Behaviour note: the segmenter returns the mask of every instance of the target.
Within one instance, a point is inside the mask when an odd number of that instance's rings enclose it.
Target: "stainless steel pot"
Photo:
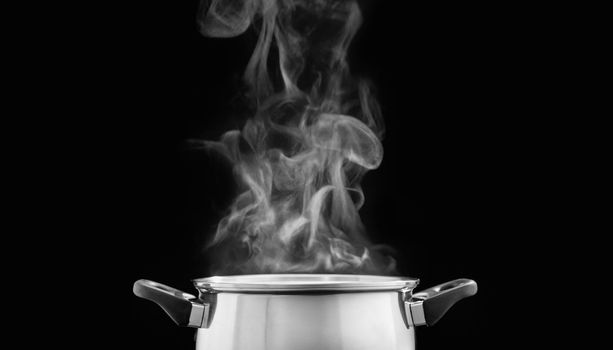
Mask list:
[[[468,279],[459,279],[436,286],[415,294],[411,293],[420,280],[410,278],[356,275],[298,274],[278,275],[249,275],[212,277],[194,280],[194,284],[199,293],[197,297],[158,283],[142,279],[135,283],[133,291],[137,296],[153,301],[163,308],[178,325],[197,328],[196,350],[358,350],[405,350],[414,349],[414,326],[433,325],[458,301],[477,292],[477,283]]]

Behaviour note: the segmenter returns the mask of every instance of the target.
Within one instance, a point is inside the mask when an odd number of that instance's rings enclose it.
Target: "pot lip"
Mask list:
[[[275,292],[323,292],[327,291],[342,292],[387,291],[410,291],[418,285],[420,279],[398,276],[368,275],[336,274],[253,274],[249,275],[236,275],[214,276],[196,279],[192,281],[197,289],[207,292],[258,292],[262,293]]]

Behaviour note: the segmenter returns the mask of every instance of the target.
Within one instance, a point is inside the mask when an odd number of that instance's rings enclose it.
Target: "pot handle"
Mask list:
[[[210,307],[208,304],[200,302],[195,296],[153,281],[142,279],[135,282],[133,287],[133,291],[136,296],[152,301],[159,305],[170,317],[177,325],[189,327],[199,328],[207,324]]]
[[[411,299],[405,302],[405,310],[407,323],[407,327],[424,325],[431,326],[438,322],[444,315],[454,304],[462,299],[476,294],[478,289],[475,281],[468,279],[459,279],[447,282],[414,294]]]

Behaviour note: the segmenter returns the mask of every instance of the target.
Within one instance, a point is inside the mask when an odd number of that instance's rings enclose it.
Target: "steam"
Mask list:
[[[226,132],[218,142],[204,142],[207,147],[214,149],[231,161],[244,190],[234,201],[227,216],[221,220],[211,244],[221,256],[217,273],[278,273],[301,272],[360,273],[391,273],[394,268],[393,260],[382,255],[367,241],[358,211],[365,201],[359,183],[364,172],[379,167],[383,154],[380,138],[383,131],[378,104],[373,98],[368,83],[351,77],[346,60],[347,49],[362,21],[358,4],[352,0],[204,0],[201,5],[200,29],[203,35],[213,37],[231,37],[239,35],[253,25],[259,33],[258,41],[244,75],[255,112],[242,129]]]

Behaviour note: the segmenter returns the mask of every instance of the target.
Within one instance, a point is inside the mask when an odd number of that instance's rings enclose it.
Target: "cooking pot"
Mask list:
[[[197,279],[193,282],[199,293],[198,297],[149,280],[135,281],[133,292],[138,296],[156,302],[178,325],[197,328],[196,350],[374,350],[405,350],[414,349],[414,330],[416,326],[435,324],[456,302],[477,292],[477,283],[468,279],[458,279],[412,294],[419,281],[411,278],[365,275],[313,274],[252,275],[220,276]]]

